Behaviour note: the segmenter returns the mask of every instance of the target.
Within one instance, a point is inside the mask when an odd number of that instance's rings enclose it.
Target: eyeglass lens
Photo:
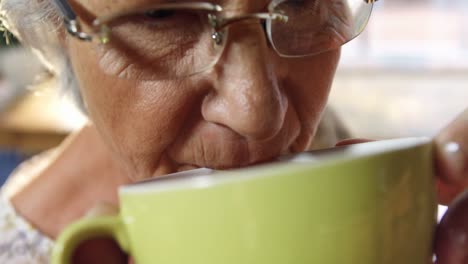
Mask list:
[[[286,15],[288,19],[287,23],[276,20],[268,21],[268,29],[270,38],[272,43],[280,55],[294,57],[312,55],[331,50],[336,49],[359,35],[364,29],[370,16],[372,9],[372,4],[367,3],[363,0],[303,0],[295,1],[282,1],[275,5],[270,7],[270,11]]]
[[[180,9],[152,9],[118,17],[107,22],[106,26],[110,32],[110,41],[106,44],[98,45],[98,54],[101,67],[106,73],[122,78],[148,80],[181,78],[202,72],[214,65],[220,57],[227,39],[227,29],[221,32],[224,41],[218,43],[212,39],[215,30],[208,16],[222,17],[220,13],[202,10]],[[286,16],[288,20],[267,20],[265,24],[269,39],[279,55],[287,57],[296,57],[312,55],[337,48],[359,35],[366,25],[372,10],[372,5],[363,0],[281,0],[272,2],[269,8],[269,13],[277,13]]]

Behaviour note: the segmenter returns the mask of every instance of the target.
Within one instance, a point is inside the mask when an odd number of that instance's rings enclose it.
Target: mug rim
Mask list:
[[[399,138],[374,141],[319,150],[303,152],[282,157],[277,161],[231,170],[216,170],[205,168],[201,168],[182,172],[174,173],[121,186],[119,189],[119,194],[134,193],[156,193],[169,191],[199,188],[206,188],[218,185],[256,179],[266,177],[272,177],[279,176],[278,170],[284,170],[298,168],[302,169],[306,166],[308,168],[319,167],[348,162],[363,159],[374,156],[378,156],[400,151],[413,149],[425,145],[432,144],[432,139],[425,137],[406,137],[404,138]],[[263,171],[274,169],[278,171],[272,175]]]

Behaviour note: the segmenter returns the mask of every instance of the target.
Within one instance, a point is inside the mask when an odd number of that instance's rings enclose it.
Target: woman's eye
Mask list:
[[[293,10],[295,10],[295,12],[304,12],[304,10],[310,11],[312,10],[316,12],[317,12],[319,7],[321,3],[321,0],[289,0],[284,2],[283,2],[278,6],[281,8],[285,8]],[[328,1],[333,1],[331,0],[325,0]]]
[[[292,0],[290,1],[292,5],[297,6],[303,6],[305,2],[304,0]]]
[[[145,12],[145,16],[152,19],[164,19],[169,18],[175,15],[175,11],[173,10],[153,10]]]
[[[317,0],[291,0],[287,3],[294,7],[301,8],[299,7],[310,6],[312,2],[313,5]]]
[[[201,20],[199,19],[199,15],[195,12],[184,10],[156,9],[153,9],[140,13],[136,13],[132,15],[122,17],[111,23],[111,26],[117,27],[130,26],[137,26],[141,29],[162,30],[176,30],[185,29],[194,25],[199,25]]]

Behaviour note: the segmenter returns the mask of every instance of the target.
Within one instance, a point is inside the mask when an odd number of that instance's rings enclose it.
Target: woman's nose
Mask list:
[[[288,104],[286,97],[280,86],[278,77],[276,73],[275,66],[271,61],[271,53],[267,44],[264,33],[260,24],[251,25],[237,26],[231,28],[228,42],[222,57],[213,70],[214,78],[212,91],[205,99],[203,103],[202,112],[205,119],[228,127],[245,137],[257,140],[262,140],[270,138],[276,135],[282,127]]]

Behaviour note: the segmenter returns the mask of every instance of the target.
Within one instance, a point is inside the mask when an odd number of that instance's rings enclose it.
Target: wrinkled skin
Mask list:
[[[229,41],[218,63],[210,70],[188,79],[167,81],[141,81],[118,79],[101,71],[104,62],[92,45],[67,38],[66,45],[90,118],[123,170],[134,180],[138,180],[197,167],[226,168],[242,167],[272,159],[282,154],[304,151],[311,142],[327,99],[340,54],[338,49],[312,57],[296,59],[287,59],[279,57],[268,44],[261,23],[240,23],[230,28]],[[123,263],[127,261],[110,240],[101,240],[83,244],[75,253],[75,263],[103,263],[104,256],[113,256],[112,263]],[[262,10],[268,1],[232,1],[228,9],[241,13]],[[98,13],[105,11],[107,7],[102,1],[82,1],[74,4],[77,9]]]
[[[231,27],[228,43],[218,63],[208,71],[190,78],[165,81],[142,81],[116,78],[103,72],[103,67],[115,67],[89,43],[68,38],[66,44],[90,118],[131,179],[141,179],[195,167],[226,168],[241,167],[272,159],[282,154],[306,150],[311,141],[327,99],[339,57],[340,51],[336,50],[305,58],[289,59],[279,57],[269,45],[260,23],[242,22]],[[266,1],[232,1],[226,9],[240,13],[255,12],[264,8]],[[106,8],[94,1],[82,1],[82,8],[94,6],[92,13],[102,14]]]
[[[95,50],[88,44],[68,37],[65,42],[72,63],[91,119],[116,160],[133,180],[137,180],[198,167],[226,168],[241,167],[272,159],[282,154],[305,150],[313,138],[321,113],[326,103],[333,77],[339,58],[339,50],[330,51],[316,56],[298,59],[282,59],[268,46],[261,24],[241,24],[231,27],[229,42],[219,62],[210,70],[194,77],[175,81],[145,81],[123,80],[104,74],[98,65],[103,63]],[[440,202],[449,204],[468,184],[468,113],[466,112],[436,137],[437,152],[435,156],[438,172]],[[468,241],[468,194],[464,194],[452,205],[438,229],[435,244],[439,264],[467,264]],[[267,1],[230,1],[230,8],[239,12],[253,12],[263,9]],[[82,0],[73,4],[92,13],[107,12],[110,7],[102,1]],[[460,158],[450,159],[449,152],[445,151],[447,144],[452,141],[458,144],[458,152],[463,154]],[[95,248],[99,246],[86,244],[80,249],[84,251],[77,263],[94,263],[86,255],[86,247]],[[102,252],[113,251],[116,246],[105,242]],[[115,257],[125,263],[127,258],[119,253]]]

